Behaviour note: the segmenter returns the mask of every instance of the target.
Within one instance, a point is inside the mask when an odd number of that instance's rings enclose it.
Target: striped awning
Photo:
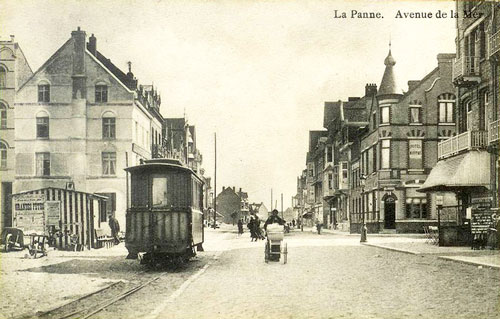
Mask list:
[[[490,154],[485,151],[472,151],[459,155],[439,161],[430,173],[422,187],[416,191],[423,192],[447,191],[454,192],[469,189],[475,189],[480,190],[489,189],[490,179]]]

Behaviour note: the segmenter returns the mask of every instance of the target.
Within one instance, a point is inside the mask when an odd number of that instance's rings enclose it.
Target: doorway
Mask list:
[[[390,196],[385,199],[384,204],[384,228],[387,229],[395,229],[395,215],[396,210],[395,203],[395,198],[391,196]]]

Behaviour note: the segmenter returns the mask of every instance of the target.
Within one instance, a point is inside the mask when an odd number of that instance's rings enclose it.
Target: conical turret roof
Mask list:
[[[402,92],[397,84],[396,79],[393,68],[396,62],[391,53],[391,48],[389,50],[388,56],[385,58],[384,63],[386,67],[383,76],[377,96],[387,95],[402,94]]]

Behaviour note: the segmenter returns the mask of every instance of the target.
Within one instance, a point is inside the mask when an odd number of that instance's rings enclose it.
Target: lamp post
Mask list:
[[[440,217],[442,208],[443,208],[443,196],[441,195],[436,195],[436,205],[437,209],[438,225],[438,245],[441,246],[442,246],[441,239],[442,238],[441,233]]]
[[[365,205],[363,204],[362,206],[362,224],[360,232],[361,233],[361,237],[360,242],[363,243],[367,241],[367,229],[365,221]],[[363,173],[360,177],[360,184],[362,188],[361,197],[362,195],[362,204],[363,202],[364,204],[364,190],[366,181],[366,177]]]

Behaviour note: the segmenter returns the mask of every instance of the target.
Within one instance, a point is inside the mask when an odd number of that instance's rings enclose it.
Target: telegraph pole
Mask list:
[[[273,207],[273,190],[271,187],[271,203],[270,210],[272,213]]]
[[[215,162],[214,183],[214,220],[213,227],[215,230],[216,226],[216,222],[217,208],[216,198],[217,196],[216,192],[217,180],[217,150],[216,135],[216,131],[214,134],[214,148],[215,152],[214,156]]]
[[[283,193],[281,193],[281,215],[282,219],[284,218],[283,205]]]

